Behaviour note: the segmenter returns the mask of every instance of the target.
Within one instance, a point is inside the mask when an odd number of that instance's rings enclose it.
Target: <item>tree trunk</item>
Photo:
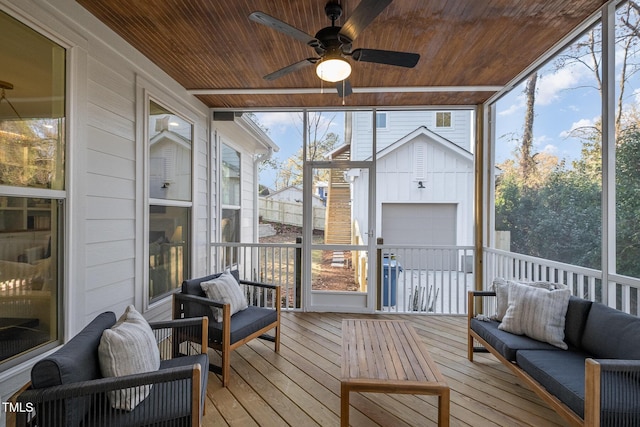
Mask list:
[[[521,146],[520,149],[520,168],[522,175],[523,184],[527,185],[535,170],[535,166],[532,154],[534,114],[535,92],[536,94],[537,73],[533,73],[527,80],[525,91],[526,101],[526,111],[524,127]]]

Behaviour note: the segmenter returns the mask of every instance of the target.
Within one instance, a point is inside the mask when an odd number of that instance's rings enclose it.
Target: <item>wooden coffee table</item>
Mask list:
[[[349,425],[349,395],[350,391],[363,392],[422,394],[437,395],[439,403],[438,410],[438,422],[440,426],[449,426],[450,390],[423,343],[411,325],[404,321],[386,320],[344,319],[342,325],[343,342],[342,350],[341,407],[341,426],[345,427]]]

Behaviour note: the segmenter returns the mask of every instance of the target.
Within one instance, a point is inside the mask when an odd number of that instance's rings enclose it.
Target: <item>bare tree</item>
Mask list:
[[[533,129],[535,112],[534,109],[535,103],[536,87],[538,76],[536,71],[528,77],[525,88],[526,106],[526,110],[523,134],[520,149],[520,156],[519,161],[523,184],[527,185],[535,171],[535,162],[532,154],[533,140]]]

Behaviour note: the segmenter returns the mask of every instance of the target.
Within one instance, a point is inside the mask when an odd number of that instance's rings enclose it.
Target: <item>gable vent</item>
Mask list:
[[[421,143],[417,143],[414,145],[413,168],[413,178],[415,181],[424,180],[426,179],[426,144]]]

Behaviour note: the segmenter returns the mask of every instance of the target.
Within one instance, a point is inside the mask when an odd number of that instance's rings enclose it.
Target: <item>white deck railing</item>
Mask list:
[[[465,314],[467,291],[473,287],[473,275],[470,269],[473,264],[473,248],[456,246],[420,246],[378,245],[378,257],[387,261],[380,264],[380,279],[369,283],[379,286],[380,310],[393,313],[418,313]],[[278,284],[281,288],[283,309],[293,310],[301,308],[302,288],[302,244],[240,243],[211,243],[212,272],[221,271],[229,267],[238,269],[242,279]]]
[[[606,303],[610,306],[625,312],[636,315],[640,314],[640,279],[619,275],[609,274],[608,280],[604,280],[602,271],[558,262],[491,248],[484,248],[484,277],[483,282],[485,289],[489,288],[494,278],[499,277],[506,279],[529,281],[547,281],[566,284],[570,289],[573,295],[583,298]]]
[[[466,314],[467,302],[467,292],[473,289],[474,283],[473,267],[474,263],[474,248],[470,246],[410,246],[381,244],[377,246],[380,259],[379,268],[379,279],[382,283],[380,287],[378,308],[385,312],[396,313],[461,314]]]
[[[391,313],[466,314],[467,291],[474,289],[474,248],[470,246],[410,246],[379,244],[375,256],[379,257],[379,277],[367,284],[377,286],[378,310]],[[609,305],[625,312],[636,315],[640,314],[640,279],[610,274],[608,282],[603,280],[603,273],[597,270],[490,248],[484,248],[483,267],[483,287],[488,290],[495,277],[526,281],[549,281],[568,285],[573,295],[596,301],[605,301]],[[238,268],[242,279],[261,281],[280,285],[282,292],[282,308],[289,310],[300,309],[302,300],[302,243],[278,244],[256,243],[212,243],[211,248],[212,272],[221,271],[228,267]]]

